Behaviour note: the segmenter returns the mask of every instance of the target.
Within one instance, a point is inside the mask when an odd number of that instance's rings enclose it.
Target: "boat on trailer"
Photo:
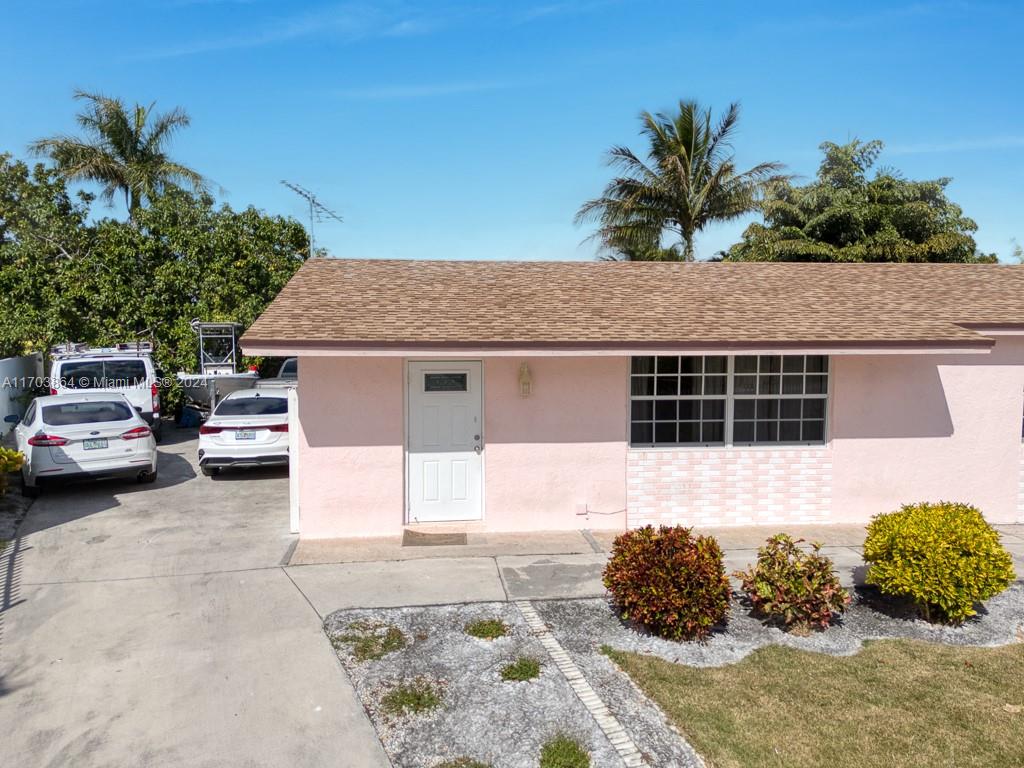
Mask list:
[[[238,351],[237,340],[239,325],[235,323],[216,323],[193,320],[191,326],[197,335],[199,351],[199,373],[178,372],[177,376],[187,400],[205,414],[211,412],[220,400],[232,392],[254,387],[260,376],[256,371],[237,372]]]

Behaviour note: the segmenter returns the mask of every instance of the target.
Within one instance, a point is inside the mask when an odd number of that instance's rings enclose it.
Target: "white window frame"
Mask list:
[[[830,418],[833,393],[834,368],[832,356],[808,353],[778,353],[721,354],[707,353],[668,355],[637,355],[628,357],[627,374],[627,393],[629,405],[627,412],[627,443],[630,450],[671,450],[741,448],[770,449],[799,446],[822,447],[830,442]],[[632,403],[636,400],[644,401],[671,400],[689,400],[720,399],[725,398],[724,442],[650,443],[634,443],[632,439]],[[814,441],[777,441],[763,442],[733,441],[736,399],[749,400],[820,399],[824,401],[823,439]],[[633,374],[632,365],[633,357],[717,357],[726,356],[726,391],[724,395],[676,396],[660,395],[644,396],[633,396],[632,391]],[[819,394],[781,394],[781,380],[779,394],[736,395],[734,391],[736,357],[750,357],[822,356],[826,358],[826,392]],[[807,376],[806,370],[801,376]]]

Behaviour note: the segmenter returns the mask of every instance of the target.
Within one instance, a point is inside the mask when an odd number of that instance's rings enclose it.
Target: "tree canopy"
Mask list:
[[[767,184],[761,207],[764,223],[752,223],[744,232],[742,241],[723,254],[727,260],[854,262],[995,262],[997,257],[979,253],[973,237],[977,224],[964,215],[960,207],[945,197],[949,178],[912,182],[890,168],[881,168],[868,178],[883,148],[882,141],[855,141],[842,145],[826,142],[820,146],[824,156],[814,181],[805,185],[794,185],[790,179],[776,179]]]
[[[75,98],[86,103],[83,110],[75,118],[87,135],[83,138],[62,135],[38,140],[29,146],[33,153],[50,158],[60,173],[69,180],[95,182],[102,187],[100,198],[110,205],[117,194],[123,195],[129,213],[132,217],[144,201],[151,201],[168,189],[184,185],[196,192],[205,192],[207,181],[196,171],[171,159],[167,153],[167,145],[175,133],[190,124],[190,118],[184,110],[177,107],[166,113],[154,114],[154,103],[147,106],[136,104],[130,109],[122,100],[102,95],[78,91]]]
[[[681,101],[674,113],[641,113],[641,133],[649,143],[646,161],[624,146],[613,147],[608,154],[608,164],[622,173],[610,181],[600,197],[586,202],[577,213],[577,221],[598,220],[597,236],[611,257],[632,260],[693,260],[695,256],[694,240],[697,233],[713,222],[730,220],[756,209],[764,184],[777,176],[782,166],[773,162],[761,163],[745,171],[736,169],[731,144],[739,119],[739,106],[734,102],[717,122],[713,122],[711,108],[703,108],[693,101]],[[666,248],[661,246],[665,235],[678,240]]]
[[[251,207],[238,212],[208,196],[174,188],[156,197],[128,223],[110,218],[89,222],[90,195],[70,196],[59,173],[38,163],[33,167],[0,153],[0,357],[20,355],[66,341],[107,344],[138,339],[156,341],[156,360],[167,372],[195,369],[198,343],[188,323],[194,318],[251,324],[306,259],[309,243],[304,227],[294,219],[267,215]]]

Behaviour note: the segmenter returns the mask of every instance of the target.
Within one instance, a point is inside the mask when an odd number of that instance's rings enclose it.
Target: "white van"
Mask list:
[[[81,394],[96,392],[117,392],[123,394],[151,428],[155,439],[159,441],[161,437],[160,402],[158,376],[151,358],[152,345],[147,342],[122,344],[106,348],[91,348],[83,344],[69,344],[51,349],[50,395]]]

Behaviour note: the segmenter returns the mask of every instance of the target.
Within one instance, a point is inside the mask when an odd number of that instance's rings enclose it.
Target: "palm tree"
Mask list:
[[[30,152],[51,158],[64,178],[75,181],[91,181],[102,185],[101,198],[110,205],[117,194],[122,194],[131,217],[145,201],[149,201],[169,188],[187,185],[198,193],[207,190],[207,182],[199,173],[170,159],[166,152],[167,145],[175,132],[189,125],[190,119],[183,109],[177,107],[167,113],[153,114],[154,104],[144,106],[137,104],[129,110],[122,100],[76,90],[73,98],[86,102],[86,108],[75,118],[87,135],[82,138],[61,135],[36,141],[30,145]]]
[[[630,260],[694,260],[694,236],[711,222],[730,220],[757,209],[765,184],[780,177],[781,164],[773,162],[759,164],[739,174],[734,164],[730,141],[739,120],[739,104],[732,103],[722,118],[713,126],[710,109],[703,109],[694,101],[680,101],[677,114],[641,112],[642,134],[651,142],[647,160],[643,161],[627,147],[617,146],[610,150],[607,163],[623,173],[609,182],[600,198],[586,202],[577,213],[576,221],[597,220],[600,226],[596,235],[614,258]],[[678,237],[680,241],[667,248],[660,247],[666,231]]]

